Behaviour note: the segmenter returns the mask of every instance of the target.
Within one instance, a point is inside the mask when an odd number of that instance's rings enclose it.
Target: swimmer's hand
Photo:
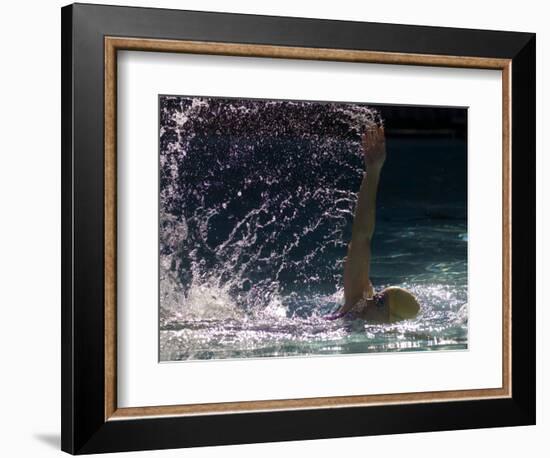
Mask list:
[[[382,126],[369,126],[362,135],[362,144],[364,155],[365,165],[368,170],[380,170],[382,167],[386,158],[386,151],[384,127]]]

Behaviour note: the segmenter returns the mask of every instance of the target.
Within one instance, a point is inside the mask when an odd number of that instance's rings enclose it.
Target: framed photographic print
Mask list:
[[[62,449],[75,454],[535,424],[535,34],[77,4],[62,8]]]

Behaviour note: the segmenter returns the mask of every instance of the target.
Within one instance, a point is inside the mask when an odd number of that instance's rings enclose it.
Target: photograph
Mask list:
[[[468,350],[468,108],[464,107],[386,105],[364,102],[227,98],[198,95],[159,94],[158,98],[159,130],[159,356],[161,362],[277,357],[298,357],[393,352]]]
[[[6,197],[27,192],[30,201],[5,212],[26,241],[4,238],[20,259],[9,268],[23,284],[40,258],[35,314],[41,345],[7,354],[16,359],[39,350],[37,361],[61,370],[44,386],[8,400],[8,419],[27,414],[20,406],[36,405],[30,440],[15,431],[12,448],[32,457],[45,455],[37,446],[78,454],[145,451],[224,446],[223,454],[280,454],[295,446],[297,455],[334,456],[353,443],[377,453],[426,454],[427,448],[413,438],[428,437],[432,450],[448,449],[449,435],[464,436],[453,449],[459,457],[473,454],[487,434],[495,435],[495,452],[509,457],[523,452],[516,444],[539,444],[540,383],[538,299],[540,282],[537,206],[540,168],[536,168],[541,119],[539,108],[542,17],[524,8],[496,15],[490,7],[456,8],[451,19],[437,8],[377,8],[338,4],[338,8],[257,8],[186,5],[185,10],[139,2],[135,5],[71,4],[49,16],[38,7],[36,27],[39,37],[10,47],[19,80],[58,59],[60,65],[31,97],[46,97],[40,108],[58,107],[60,116],[31,117],[16,84],[13,93],[14,146],[6,157],[25,159],[25,165],[9,168]],[[49,257],[20,255],[31,239],[58,258],[58,269]],[[48,288],[54,287],[61,306],[57,315],[44,303]],[[44,243],[45,216],[51,215],[56,243]],[[45,152],[48,135],[59,143],[60,161]],[[14,372],[33,382],[37,367],[34,363]],[[37,148],[21,151],[21,139],[28,137],[30,124]],[[50,185],[56,205],[49,209],[39,202]],[[50,360],[45,356],[47,335],[57,335]],[[7,333],[7,348],[22,339]],[[47,182],[37,194],[28,183],[38,183]],[[23,51],[31,45],[40,49],[31,56]]]

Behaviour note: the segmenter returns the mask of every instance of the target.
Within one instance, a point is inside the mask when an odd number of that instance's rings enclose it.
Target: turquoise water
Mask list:
[[[161,360],[171,360],[339,354],[397,351],[456,350],[467,348],[467,311],[466,264],[463,253],[466,242],[466,227],[464,223],[437,222],[426,220],[407,225],[380,224],[379,231],[387,234],[375,249],[373,267],[374,287],[396,285],[405,287],[414,293],[421,303],[421,311],[416,319],[392,324],[369,324],[361,320],[349,321],[325,321],[320,317],[341,304],[343,292],[340,286],[334,294],[319,294],[294,305],[294,311],[280,302],[270,303],[267,309],[241,314],[224,304],[223,294],[217,297],[222,303],[212,303],[212,315],[190,318],[171,316],[161,321]],[[398,252],[390,249],[397,242],[401,248]],[[404,282],[403,271],[408,273]],[[384,279],[378,284],[377,278]],[[211,300],[216,300],[213,294]]]
[[[357,190],[364,170],[355,122],[375,122],[381,113],[361,105],[322,105],[294,102],[290,108],[283,102],[275,103],[174,97],[161,98],[161,134],[160,295],[160,361],[209,359],[281,357],[399,351],[461,350],[467,348],[468,311],[467,305],[466,144],[460,138],[395,138],[388,134],[388,156],[379,188],[376,230],[372,250],[371,278],[376,289],[401,285],[414,293],[422,306],[416,319],[390,324],[372,324],[359,320],[325,321],[322,316],[336,309],[343,301],[342,273],[343,261],[350,235]],[[312,134],[311,123],[318,123]],[[414,108],[417,119],[422,112]]]

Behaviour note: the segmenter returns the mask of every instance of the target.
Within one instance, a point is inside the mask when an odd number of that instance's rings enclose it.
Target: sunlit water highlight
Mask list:
[[[254,357],[316,355],[395,351],[459,349],[467,348],[467,231],[463,201],[455,196],[414,195],[414,182],[393,182],[406,168],[406,155],[419,149],[421,145],[388,140],[388,162],[383,173],[390,177],[381,182],[377,228],[373,248],[372,277],[375,287],[402,286],[414,292],[423,308],[414,320],[380,326],[359,321],[326,321],[321,318],[343,302],[342,276],[344,252],[349,239],[357,189],[363,172],[359,136],[362,126],[380,121],[377,112],[363,105],[319,104],[300,102],[272,102],[175,97],[160,97],[160,165],[161,188],[160,241],[160,356],[163,361]],[[453,152],[454,144],[436,143],[429,154]],[[446,183],[435,183],[440,192]]]

